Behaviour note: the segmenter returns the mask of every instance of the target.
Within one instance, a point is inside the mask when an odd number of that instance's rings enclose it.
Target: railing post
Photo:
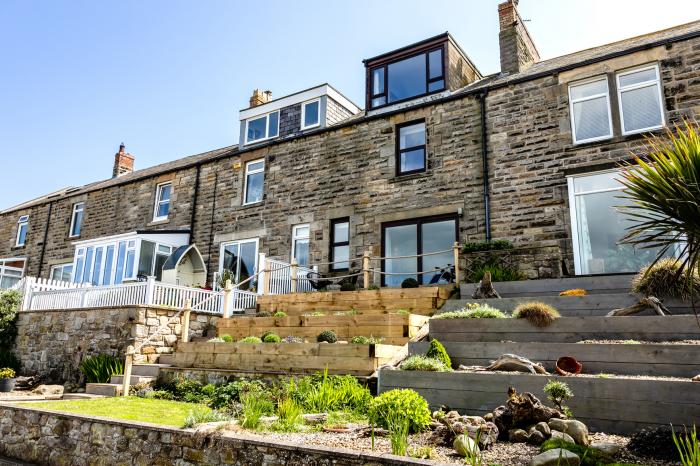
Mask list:
[[[223,307],[223,318],[229,318],[231,314],[231,310],[232,286],[231,280],[226,280],[224,288]]]
[[[296,258],[293,258],[291,262],[290,271],[291,284],[291,288],[290,292],[292,293],[296,293],[297,292],[298,270],[298,263]]]
[[[263,272],[262,285],[262,295],[266,295],[270,293],[270,282],[272,273],[269,267],[269,260],[263,255],[261,258],[261,262],[260,267]]]
[[[183,315],[182,330],[182,343],[189,343],[189,329],[190,325],[191,305],[191,298],[186,298]]]
[[[460,283],[460,275],[459,258],[459,254],[460,246],[459,242],[455,242],[453,246],[454,263],[455,269],[455,283],[458,287]]]
[[[258,258],[258,268],[259,272],[257,280],[256,292],[260,295],[263,294],[263,289],[267,274],[265,269],[266,255],[265,253],[259,253]]]
[[[365,290],[369,289],[370,283],[370,252],[366,250],[363,254],[363,276],[364,288]]]
[[[134,354],[134,348],[131,344],[127,348],[124,369],[123,381],[122,390],[122,396],[127,397],[129,396],[130,384]]]
[[[155,276],[148,276],[146,283],[146,290],[145,305],[151,305],[154,303],[155,281]]]
[[[34,287],[34,283],[35,279],[32,277],[25,277],[23,285],[24,289],[23,290],[23,310],[31,310],[31,302],[33,294]]]
[[[85,308],[87,304],[87,293],[88,289],[89,288],[85,287],[81,289],[80,303],[79,307],[81,308]]]

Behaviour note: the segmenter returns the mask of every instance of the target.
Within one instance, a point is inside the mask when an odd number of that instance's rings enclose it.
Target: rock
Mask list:
[[[548,374],[547,372],[541,364],[535,363],[524,357],[513,354],[503,354],[496,360],[486,367],[486,371],[499,371],[520,372],[536,374]]]
[[[534,445],[541,445],[547,438],[540,431],[534,430],[528,435],[527,442],[528,443]]]
[[[590,448],[597,450],[604,454],[612,457],[616,455],[621,450],[620,446],[614,443],[608,442],[595,442],[590,445]]]
[[[551,430],[551,434],[550,438],[553,439],[560,439],[566,442],[570,443],[575,444],[575,442],[573,438],[569,435],[560,431],[556,430]]]
[[[64,392],[64,387],[61,385],[40,385],[31,391],[32,394],[41,395],[55,395],[62,396]]]
[[[494,423],[485,421],[483,417],[479,416],[460,416],[457,411],[451,411],[447,413],[437,412],[433,414],[433,419],[431,424],[433,432],[432,436],[435,442],[440,444],[449,445],[453,444],[456,436],[463,434],[469,435],[473,439],[478,439],[478,444],[481,449],[487,449],[497,441],[499,431]]]
[[[325,413],[321,413],[319,414],[303,414],[302,417],[306,424],[311,425],[316,425],[325,423],[329,415]]]
[[[463,434],[456,437],[453,443],[453,448],[460,456],[464,457],[478,455],[480,451],[479,447],[473,439],[467,435]]]
[[[588,430],[585,424],[577,420],[556,419],[552,419],[548,422],[551,429],[560,431],[569,435],[573,438],[576,444],[588,446],[589,442],[588,435]]]
[[[576,454],[564,449],[556,448],[558,449],[552,449],[533,457],[529,464],[531,466],[580,466],[580,459]]]
[[[493,413],[488,413],[484,415],[483,418],[486,422],[492,422],[493,420]]]
[[[546,422],[540,422],[531,427],[531,428],[543,434],[545,438],[549,438],[551,434],[551,430]]]
[[[695,382],[700,382],[700,374],[699,374],[695,376],[694,376],[691,380]]]
[[[527,442],[529,435],[525,430],[521,429],[511,429],[508,433],[508,441],[516,443]]]
[[[562,418],[563,416],[560,412],[555,409],[543,405],[539,399],[530,393],[517,394],[515,390],[511,388],[509,390],[509,398],[505,406],[500,406],[493,411],[493,421],[498,428],[501,435],[501,439],[506,440],[508,431],[517,428],[523,429],[540,422],[547,422],[553,418]]]

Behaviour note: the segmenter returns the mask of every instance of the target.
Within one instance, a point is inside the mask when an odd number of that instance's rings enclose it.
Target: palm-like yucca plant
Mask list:
[[[679,279],[684,269],[689,271],[686,277],[691,277],[700,270],[700,134],[696,123],[686,121],[667,132],[666,137],[653,136],[647,139],[647,154],[643,157],[637,156],[634,163],[623,167],[620,181],[624,186],[622,198],[628,200],[631,204],[619,207],[634,223],[628,230],[622,241],[643,248],[659,248],[653,265],[678,247],[680,251]]]
[[[88,383],[105,383],[109,382],[112,376],[123,374],[124,370],[124,365],[121,360],[112,356],[104,354],[98,355],[86,358],[81,362],[80,367],[81,372],[84,374]]]

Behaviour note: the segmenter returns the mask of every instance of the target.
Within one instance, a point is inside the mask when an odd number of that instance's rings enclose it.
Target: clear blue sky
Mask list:
[[[66,186],[76,186],[111,177],[113,155],[123,140],[141,168],[238,142],[238,110],[246,106],[253,88],[270,89],[277,97],[328,81],[361,106],[363,102],[364,75],[361,60],[422,39],[449,30],[484,75],[499,69],[497,6],[500,0],[278,1],[225,1],[121,0],[106,1],[0,0],[0,209]],[[520,10],[544,59],[694,20],[700,19],[700,3],[696,0],[520,0]]]

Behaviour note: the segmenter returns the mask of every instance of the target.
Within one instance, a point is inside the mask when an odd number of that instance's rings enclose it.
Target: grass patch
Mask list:
[[[90,416],[97,416],[115,419],[144,422],[177,427],[182,427],[193,408],[193,404],[175,401],[132,397],[112,397],[87,400],[74,400],[18,403],[19,406]],[[197,409],[211,411],[206,406]]]
[[[400,369],[406,371],[420,371],[443,372],[447,372],[452,371],[452,368],[446,365],[438,359],[419,355],[413,355],[404,360],[400,365]]]

